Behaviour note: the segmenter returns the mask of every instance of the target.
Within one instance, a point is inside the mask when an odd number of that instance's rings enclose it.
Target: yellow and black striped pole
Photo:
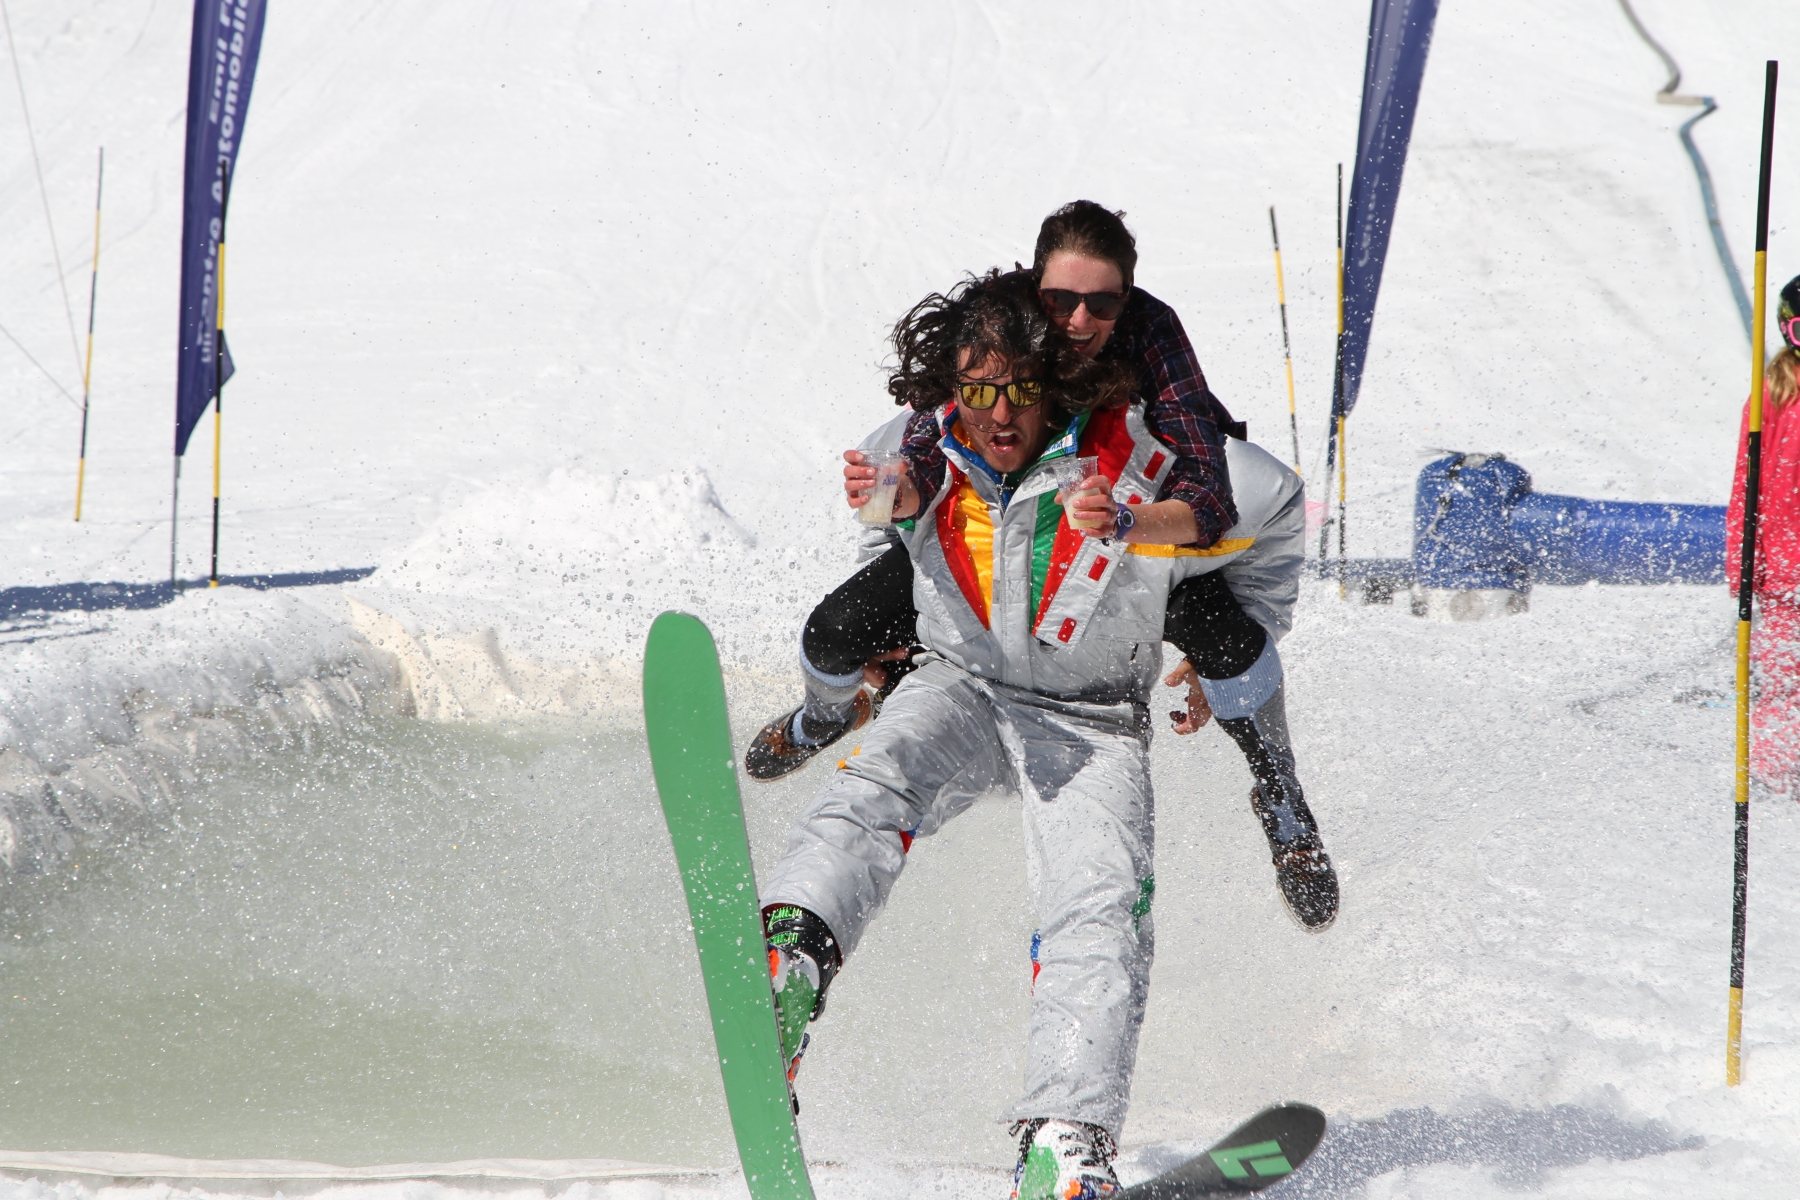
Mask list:
[[[1752,384],[1748,407],[1743,521],[1738,595],[1736,745],[1733,908],[1726,1059],[1727,1085],[1735,1087],[1741,1082],[1742,1017],[1747,896],[1749,811],[1750,655],[1753,584],[1757,534],[1765,361],[1766,285],[1766,258],[1775,107],[1778,63],[1767,61],[1755,243],[1752,339]]]
[[[1283,341],[1284,364],[1286,375],[1287,395],[1295,473],[1303,475],[1297,429],[1295,391],[1289,334],[1285,303],[1285,289],[1275,209],[1271,204],[1269,211],[1278,293],[1278,303]]]
[[[81,431],[74,521],[81,521],[85,476],[85,456],[88,431],[92,357],[95,323],[95,304],[97,296],[97,272],[100,249],[101,205],[104,165],[104,147],[99,149],[99,166],[97,176],[93,259],[90,284],[90,307],[86,349],[83,362],[83,394],[81,408]]]
[[[220,158],[221,197],[219,242],[216,268],[217,304],[214,355],[215,381],[213,402],[215,415],[215,437],[213,459],[212,546],[210,587],[219,587],[219,552],[222,422],[222,392],[225,346],[224,342],[226,219],[229,199],[231,164],[228,158]]]
[[[1337,332],[1335,346],[1331,420],[1328,427],[1324,476],[1329,480],[1338,456],[1344,424],[1339,412],[1343,394],[1344,290],[1343,255],[1343,190],[1342,167],[1340,162],[1337,166],[1337,204],[1335,230],[1337,247],[1336,256]],[[1321,522],[1319,533],[1319,573],[1321,580],[1325,576],[1329,534],[1332,521],[1327,519]]]

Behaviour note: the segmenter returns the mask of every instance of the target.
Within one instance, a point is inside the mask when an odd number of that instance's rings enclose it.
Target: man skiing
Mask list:
[[[1199,551],[1194,513],[1182,500],[1146,502],[1171,464],[1168,448],[1150,435],[1127,368],[1083,357],[1046,318],[1030,272],[972,280],[944,296],[927,297],[895,329],[897,387],[935,399],[936,440],[908,439],[908,479],[894,508],[909,561],[923,663],[903,680],[792,830],[786,852],[761,889],[784,1052],[793,1074],[830,984],[897,882],[913,839],[931,835],[985,792],[1002,787],[1022,796],[1029,888],[1039,923],[1024,1095],[1003,1115],[1021,1138],[1014,1193],[1018,1200],[1092,1200],[1118,1191],[1111,1163],[1128,1102],[1153,946],[1153,799],[1148,768],[1148,694],[1158,674],[1170,589],[1266,543],[1299,545],[1300,481],[1265,452],[1240,441],[1232,461],[1239,520],[1216,545]],[[1051,465],[1086,454],[1099,457],[1099,472],[1060,492]],[[1084,536],[1071,522],[1096,523],[1102,536]]]
[[[1339,907],[1336,876],[1301,788],[1286,718],[1282,667],[1274,642],[1288,631],[1303,558],[1297,539],[1276,555],[1266,539],[1262,547],[1182,584],[1171,594],[1165,637],[1187,656],[1166,682],[1189,684],[1188,712],[1175,718],[1176,733],[1193,733],[1214,714],[1244,754],[1255,782],[1250,802],[1267,838],[1279,888],[1290,913],[1308,931],[1328,929]],[[1213,547],[1236,519],[1230,462],[1245,433],[1210,390],[1174,310],[1132,284],[1138,251],[1122,216],[1090,201],[1076,201],[1051,214],[1040,227],[1033,265],[1041,305],[1082,357],[1130,368],[1148,429],[1174,456],[1158,480],[1157,499],[1184,501],[1194,518],[1190,548]],[[866,565],[812,610],[800,640],[806,701],[766,725],[745,751],[746,773],[762,781],[783,778],[866,722],[909,663],[905,649],[916,641],[911,558],[875,539],[865,552]],[[909,438],[929,456],[937,440],[935,395],[876,431],[860,450],[894,450]],[[873,476],[857,451],[846,455],[852,483]],[[925,468],[941,473],[941,459],[932,459]]]

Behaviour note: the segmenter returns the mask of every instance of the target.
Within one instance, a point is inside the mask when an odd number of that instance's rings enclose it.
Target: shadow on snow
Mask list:
[[[1600,1159],[1623,1161],[1700,1148],[1705,1143],[1698,1135],[1679,1140],[1658,1122],[1633,1123],[1606,1112],[1565,1104],[1542,1110],[1524,1110],[1493,1104],[1448,1116],[1426,1108],[1397,1110],[1377,1120],[1334,1125],[1303,1171],[1260,1193],[1271,1200],[1346,1200],[1363,1197],[1369,1180],[1403,1169],[1443,1164],[1490,1167],[1495,1183],[1523,1191],[1538,1185],[1547,1171]],[[1159,1146],[1142,1153],[1140,1164],[1155,1171],[1174,1165],[1188,1154]]]

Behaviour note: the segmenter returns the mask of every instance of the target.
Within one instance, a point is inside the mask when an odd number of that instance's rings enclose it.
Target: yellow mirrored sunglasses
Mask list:
[[[994,408],[1002,394],[1014,408],[1023,408],[1035,405],[1042,399],[1043,385],[1037,381],[1016,381],[1002,385],[987,383],[963,383],[958,387],[962,404],[971,409],[984,410]]]

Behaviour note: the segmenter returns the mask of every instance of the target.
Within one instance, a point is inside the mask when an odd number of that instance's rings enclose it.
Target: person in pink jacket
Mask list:
[[[1800,404],[1794,403],[1800,395],[1800,278],[1794,278],[1781,291],[1777,322],[1785,345],[1771,358],[1766,371],[1762,423],[1757,541],[1752,592],[1755,604],[1752,644],[1753,670],[1750,767],[1753,781],[1771,793],[1796,795],[1800,769]],[[1726,574],[1734,598],[1739,592],[1749,406],[1745,404],[1729,511]]]

